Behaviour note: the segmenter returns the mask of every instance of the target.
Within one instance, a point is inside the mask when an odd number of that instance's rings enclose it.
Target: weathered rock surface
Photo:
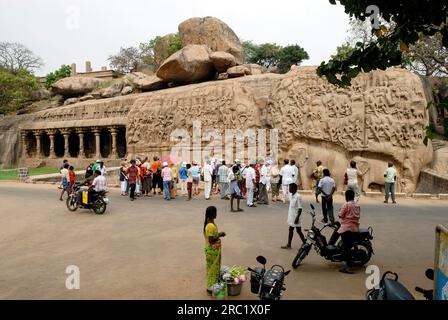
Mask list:
[[[221,51],[217,51],[219,52],[214,52],[210,54],[210,58],[217,72],[220,73],[226,72],[227,69],[236,65],[236,61],[234,56],[232,54],[225,52]]]
[[[204,18],[191,18],[181,23],[178,28],[182,44],[184,47],[191,44],[206,45],[213,51],[222,51],[230,53],[235,57],[237,64],[241,64],[244,63],[244,50],[240,41],[236,34],[229,26],[219,19],[212,17],[206,17]]]
[[[166,81],[172,81],[185,82],[187,83],[200,81],[210,79],[214,72],[213,64],[209,56],[211,52],[207,46],[203,45],[188,45],[172,55],[161,65],[157,72],[158,77]]]
[[[121,93],[122,88],[123,90],[123,82],[120,81],[120,82],[115,83],[108,87],[102,92],[101,96],[104,98],[108,98],[122,94]]]
[[[70,98],[66,100],[65,99],[64,106],[65,106],[76,103],[80,100],[77,98]]]
[[[91,100],[95,99],[93,95],[89,94],[84,96],[83,96],[79,98],[79,100],[80,102],[85,101]]]
[[[38,101],[50,98],[52,94],[49,90],[43,89],[39,89],[32,92],[31,100],[34,101]]]
[[[83,95],[88,93],[99,87],[103,80],[95,78],[76,76],[72,76],[74,77],[69,77],[61,79],[54,83],[51,87],[51,91],[57,94],[61,94],[65,97],[71,97]]]
[[[134,72],[129,74],[125,77],[125,83],[134,87],[142,91],[148,91],[159,90],[167,87],[167,82],[156,76],[150,76],[143,73],[138,72]]]
[[[249,69],[249,75],[258,75],[263,73],[263,67],[257,64],[244,64],[243,66]]]
[[[246,75],[250,75],[250,69],[245,66],[242,65],[238,66],[232,67],[227,70],[228,77],[231,78],[241,77]]]
[[[126,86],[122,89],[121,94],[123,95],[127,95],[132,93],[133,91],[134,90],[132,86]]]

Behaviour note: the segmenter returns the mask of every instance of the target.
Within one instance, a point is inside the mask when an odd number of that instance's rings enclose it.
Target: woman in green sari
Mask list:
[[[221,242],[220,238],[225,236],[225,232],[218,232],[218,228],[214,222],[217,216],[217,210],[215,206],[211,206],[206,209],[204,225],[205,247],[206,264],[207,272],[207,281],[206,288],[208,293],[212,294],[211,288],[214,284],[218,283],[219,279],[219,275],[221,266]]]

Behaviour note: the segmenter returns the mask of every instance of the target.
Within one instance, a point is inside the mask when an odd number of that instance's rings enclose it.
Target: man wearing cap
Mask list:
[[[205,198],[206,200],[210,200],[210,196],[212,184],[213,168],[213,167],[210,160],[208,160],[207,159],[206,164],[202,170],[202,172],[204,179],[204,192]]]
[[[172,180],[172,170],[168,167],[168,163],[167,162],[163,162],[163,168],[161,172],[161,176],[163,181],[163,188],[165,196],[165,200],[168,201],[171,199],[170,195],[170,191]]]
[[[253,204],[254,196],[254,191],[256,180],[256,173],[254,168],[256,164],[256,161],[250,161],[250,166],[245,169],[244,172],[244,176],[246,184],[247,192],[247,203],[248,207],[256,207],[254,203]]]
[[[263,159],[262,158],[259,162],[261,166],[260,171],[259,193],[258,200],[260,205],[261,204],[269,204],[268,196],[267,191],[267,187],[269,179],[268,178],[268,170],[266,165],[265,164]]]
[[[187,163],[185,162],[183,162],[180,169],[178,170],[179,174],[179,179],[181,187],[181,192],[182,196],[186,196],[187,194],[187,186],[188,172],[187,167],[186,169]]]

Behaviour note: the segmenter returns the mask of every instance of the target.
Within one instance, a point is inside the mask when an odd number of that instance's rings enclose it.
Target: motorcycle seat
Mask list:
[[[395,280],[391,279],[384,279],[384,287],[386,296],[386,300],[415,300],[415,299],[409,291],[399,282]]]

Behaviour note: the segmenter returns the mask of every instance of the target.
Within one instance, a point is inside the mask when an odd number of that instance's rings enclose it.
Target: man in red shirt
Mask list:
[[[352,190],[347,190],[345,193],[346,202],[341,208],[339,212],[339,216],[341,225],[338,230],[343,242],[344,254],[344,259],[346,262],[346,266],[338,270],[343,273],[353,274],[352,266],[351,251],[351,247],[353,246],[353,242],[359,230],[360,210],[360,206],[354,201],[355,197],[355,192]]]
[[[135,197],[135,195],[136,183],[139,175],[139,171],[137,167],[136,166],[136,162],[135,160],[131,160],[130,162],[131,166],[126,170],[126,174],[128,178],[128,182],[130,189],[130,197],[131,201],[134,201]]]

